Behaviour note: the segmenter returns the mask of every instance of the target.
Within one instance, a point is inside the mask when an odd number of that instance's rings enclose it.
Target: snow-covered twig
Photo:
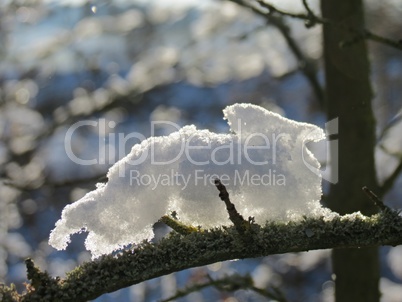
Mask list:
[[[193,232],[185,236],[175,233],[157,243],[144,242],[132,249],[124,251],[117,255],[111,255],[103,256],[96,260],[83,264],[67,274],[67,279],[54,278],[44,282],[38,282],[32,277],[28,292],[20,295],[13,290],[7,287],[0,288],[3,295],[3,301],[72,301],[76,302],[94,299],[105,293],[110,292],[157,277],[185,269],[227,260],[259,257],[290,252],[297,252],[317,249],[362,247],[386,245],[396,246],[402,243],[402,219],[396,211],[384,211],[370,217],[364,216],[359,213],[341,216],[334,213],[327,217],[310,218],[286,223],[282,222],[267,222],[265,226],[256,225],[252,244],[244,242],[235,227],[219,228],[212,229],[201,232]]]

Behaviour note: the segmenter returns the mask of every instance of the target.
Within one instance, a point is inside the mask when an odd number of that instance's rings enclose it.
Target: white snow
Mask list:
[[[321,215],[326,212],[319,203],[321,196],[321,178],[318,161],[305,145],[308,141],[318,141],[326,138],[323,130],[315,125],[293,121],[255,105],[247,104],[235,104],[224,109],[224,115],[233,132],[229,134],[218,134],[205,130],[197,130],[195,126],[187,126],[167,136],[149,138],[134,146],[129,154],[109,169],[107,184],[98,184],[97,189],[87,194],[76,202],[65,207],[59,220],[50,235],[49,244],[58,249],[65,249],[70,240],[70,235],[83,231],[89,232],[86,242],[86,248],[91,251],[93,258],[109,253],[131,243],[136,243],[153,237],[152,225],[162,216],[174,210],[183,223],[207,228],[231,224],[223,202],[219,198],[214,182],[218,176],[226,186],[232,201],[240,213],[245,217],[254,216],[257,223],[263,224],[267,220],[279,220],[286,221],[300,219],[303,215],[312,216]]]

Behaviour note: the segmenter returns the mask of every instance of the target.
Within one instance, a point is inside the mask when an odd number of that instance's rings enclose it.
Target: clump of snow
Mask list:
[[[186,126],[167,136],[149,138],[134,146],[129,154],[109,169],[107,184],[98,184],[97,189],[87,194],[76,202],[65,207],[59,220],[50,235],[49,244],[58,249],[65,249],[70,240],[70,235],[84,230],[89,232],[86,242],[86,247],[94,257],[109,253],[126,245],[153,238],[152,226],[159,218],[173,210],[177,212],[180,221],[186,224],[199,225],[206,228],[230,224],[224,203],[220,201],[214,181],[218,177],[226,187],[238,211],[245,217],[254,216],[256,222],[262,224],[267,220],[279,220],[286,221],[320,215],[325,212],[319,202],[322,192],[318,161],[305,145],[310,141],[318,141],[326,138],[323,130],[315,125],[293,121],[255,105],[247,104],[235,104],[224,109],[224,115],[233,132],[226,134],[218,134],[205,130],[198,130],[194,125]]]

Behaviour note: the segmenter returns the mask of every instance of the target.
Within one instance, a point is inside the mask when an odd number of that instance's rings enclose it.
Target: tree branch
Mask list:
[[[387,178],[379,189],[380,189],[380,195],[382,196],[392,188],[397,178],[398,178],[402,171],[402,158],[398,165],[388,178]]]
[[[397,49],[402,50],[402,40],[395,40],[384,37],[374,33],[366,29],[360,29],[345,25],[341,23],[334,22],[331,20],[325,18],[319,17],[311,10],[307,2],[307,0],[303,0],[303,4],[306,9],[307,14],[300,13],[298,14],[292,13],[277,9],[277,8],[270,4],[269,4],[262,0],[255,0],[262,6],[268,8],[270,13],[273,12],[277,13],[281,15],[290,17],[306,21],[306,26],[309,27],[313,26],[316,24],[327,24],[347,30],[355,34],[354,39],[342,43],[343,46],[347,46],[356,42],[363,39],[371,40]]]
[[[289,28],[284,21],[282,17],[283,15],[301,19],[302,14],[291,14],[285,13],[277,9],[273,6],[267,3],[258,0],[253,4],[252,2],[243,0],[228,0],[239,5],[250,9],[257,14],[264,17],[268,23],[276,27],[283,36],[291,51],[297,60],[299,70],[303,73],[310,85],[320,106],[324,108],[324,95],[323,90],[318,80],[316,69],[312,60],[307,59],[302,50],[292,36]],[[256,5],[258,2],[261,6]]]
[[[299,221],[283,222],[269,222],[264,226],[253,224],[252,244],[245,242],[234,226],[226,228],[219,228],[197,232],[192,232],[184,236],[173,232],[166,238],[157,243],[143,242],[132,249],[123,251],[116,256],[108,255],[91,262],[85,263],[68,273],[66,279],[52,278],[48,280],[45,274],[35,270],[35,274],[30,273],[31,283],[27,292],[19,295],[13,290],[7,287],[0,288],[0,293],[3,293],[3,301],[71,301],[76,302],[94,299],[105,293],[112,292],[122,288],[177,271],[227,260],[251,258],[291,252],[298,252],[318,249],[362,247],[385,245],[397,245],[402,244],[402,219],[396,211],[384,211],[370,217],[364,216],[358,213],[342,216],[335,214],[329,217],[307,218]],[[32,275],[41,277],[34,279]]]
[[[206,282],[196,284],[189,286],[182,290],[180,290],[174,295],[159,302],[168,302],[188,295],[191,293],[199,291],[207,287],[211,287],[212,286],[221,291],[227,291],[231,292],[236,291],[241,289],[246,290],[250,290],[255,292],[267,298],[280,302],[288,302],[281,291],[274,287],[267,289],[262,289],[254,286],[254,282],[251,276],[247,275],[243,276],[238,274],[234,274],[232,275],[223,277],[219,279],[213,279],[207,274],[208,281]]]
[[[238,4],[245,7],[252,9],[256,13],[267,18],[271,15],[274,14],[285,16],[297,19],[306,21],[308,27],[312,26],[316,24],[327,24],[344,29],[356,35],[354,40],[341,43],[345,46],[348,46],[348,44],[356,42],[356,39],[360,40],[363,39],[369,40],[383,44],[397,49],[402,50],[402,40],[395,40],[384,37],[374,33],[366,29],[361,29],[355,28],[323,18],[319,17],[313,13],[311,9],[307,9],[308,6],[306,0],[303,0],[303,3],[307,11],[307,14],[301,13],[293,13],[281,10],[270,4],[262,0],[251,1],[249,0],[228,0]],[[255,5],[258,4],[259,6]]]

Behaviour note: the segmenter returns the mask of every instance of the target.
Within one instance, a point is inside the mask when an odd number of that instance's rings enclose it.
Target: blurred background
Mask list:
[[[15,283],[20,291],[26,278],[25,257],[32,257],[42,270],[46,270],[53,276],[61,276],[82,262],[90,260],[90,255],[84,248],[85,234],[75,235],[66,251],[57,251],[47,244],[48,237],[64,206],[78,199],[103,181],[109,167],[128,152],[139,140],[131,137],[125,144],[117,144],[117,134],[141,133],[147,137],[151,135],[151,121],[170,121],[182,126],[188,124],[222,133],[229,131],[221,110],[228,105],[239,102],[255,103],[295,120],[309,122],[324,127],[326,121],[320,87],[324,85],[320,25],[307,29],[302,22],[286,18],[271,23],[234,3],[222,0],[152,0],[87,1],[83,0],[2,0],[0,6],[0,282]],[[333,283],[328,249],[303,253],[278,255],[263,258],[220,263],[188,270],[156,279],[100,297],[95,301],[153,301],[171,296],[186,285],[205,280],[206,274],[218,278],[231,273],[251,274],[257,287],[278,286],[290,301],[333,301]],[[382,45],[369,43],[371,53],[374,105],[378,129],[377,168],[380,181],[387,177],[400,162],[402,155],[401,119],[402,71],[402,52]],[[400,39],[402,3],[390,0],[378,2],[370,0],[367,4],[367,28],[394,39]],[[382,247],[381,253],[383,301],[399,301],[402,294],[402,247]],[[209,288],[180,299],[184,301],[267,301],[252,291],[223,292]],[[102,127],[87,126],[76,129],[71,137],[71,150],[80,159],[97,159],[97,164],[83,166],[75,163],[67,155],[65,140],[69,128],[77,121],[105,121]],[[384,200],[392,207],[401,209],[402,181],[400,177]],[[303,11],[302,2],[293,1],[270,1],[281,8],[296,12]],[[165,135],[177,129],[161,124],[153,135]],[[163,225],[155,224],[157,239],[168,231]],[[316,147],[317,156],[325,161],[325,150]],[[309,1],[312,8],[319,13],[318,1]],[[289,38],[297,46],[289,48]],[[296,56],[297,48],[303,56]]]

